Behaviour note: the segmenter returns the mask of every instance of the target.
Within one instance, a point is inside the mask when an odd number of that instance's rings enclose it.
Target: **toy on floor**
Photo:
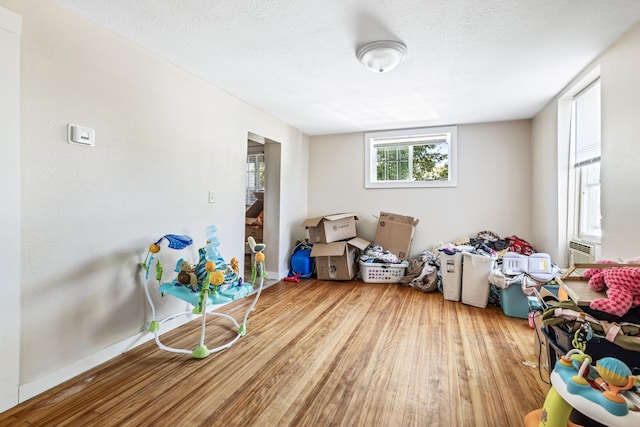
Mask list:
[[[300,283],[300,274],[297,273],[291,276],[288,276],[283,279],[283,281],[296,283]]]
[[[632,306],[640,306],[640,268],[636,267],[622,267],[598,268],[592,268],[588,269],[583,272],[583,277],[589,279],[588,285],[595,291],[601,291],[606,287],[606,292],[607,298],[601,298],[593,300],[590,304],[591,309],[602,311],[621,317],[625,315]],[[600,260],[596,263],[605,264],[616,264],[615,261]],[[633,263],[639,262],[635,259]]]
[[[619,360],[611,357],[606,357],[597,361],[595,367],[591,365],[591,358],[580,350],[572,349],[557,362],[551,374],[551,381],[552,385],[545,400],[543,408],[530,412],[524,419],[525,427],[555,427],[578,426],[569,420],[570,413],[574,409],[591,418],[606,425],[627,426],[640,426],[640,412],[630,412],[630,406],[620,392],[631,389],[634,384],[634,378],[629,368]]]
[[[257,245],[251,236],[248,241],[255,260],[252,266],[251,282],[247,283],[239,277],[238,261],[233,257],[228,265],[224,260],[217,249],[220,244],[216,227],[212,225],[206,228],[206,245],[198,251],[200,257],[195,266],[181,258],[177,262],[175,270],[177,277],[169,282],[163,282],[163,267],[158,256],[163,240],[167,240],[169,248],[180,250],[184,249],[192,244],[192,240],[189,236],[175,235],[166,235],[150,245],[144,262],[140,264],[145,273],[145,294],[151,307],[152,317],[150,330],[154,335],[157,345],[163,350],[178,353],[189,354],[195,358],[204,358],[210,354],[230,347],[242,336],[246,335],[246,325],[249,314],[254,308],[262,291],[265,276],[264,267],[264,244]],[[175,318],[194,314],[201,315],[201,331],[199,345],[192,350],[175,348],[164,345],[160,340],[159,333],[160,325]],[[148,277],[155,258],[156,279],[161,293],[173,296],[189,303],[194,309],[171,315],[161,320],[156,319],[155,307],[148,288]],[[204,343],[206,320],[207,315],[219,316],[229,320],[235,327],[237,334],[230,342],[209,350]],[[212,310],[215,306],[245,297],[253,292],[256,278],[259,284],[252,305],[247,309],[241,324],[232,317]]]

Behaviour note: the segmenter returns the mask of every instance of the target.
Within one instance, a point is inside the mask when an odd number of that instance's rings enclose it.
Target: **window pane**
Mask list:
[[[575,129],[575,165],[579,166],[599,159],[601,154],[601,99],[600,82],[598,81],[576,96],[574,102],[575,118],[576,122]]]
[[[582,167],[579,172],[580,177],[579,182],[579,237],[590,237],[597,238],[601,237],[601,217],[600,194],[600,162]]]
[[[449,180],[448,149],[448,144],[444,143],[431,143],[423,145],[384,147],[376,149],[376,173],[378,181],[396,181],[400,180],[413,181]]]
[[[600,164],[601,142],[601,95],[599,79],[576,95],[573,100],[572,133],[574,158],[575,188],[576,194],[574,200],[576,201],[573,231],[578,235],[576,237],[598,241],[602,235],[601,225],[601,207]]]
[[[254,192],[264,191],[265,176],[264,175],[265,167],[264,158],[264,154],[252,154],[247,156],[246,169],[246,191],[245,202],[247,207],[251,206],[256,200]]]
[[[399,167],[400,171],[399,172],[399,179],[402,180],[408,180],[409,178],[409,162],[407,161],[402,161],[404,162],[400,162]]]
[[[457,185],[457,174],[455,168],[455,164],[457,149],[457,128],[453,126],[441,127],[374,132],[365,134],[365,149],[366,153],[365,172],[365,188],[424,187],[452,187]]]
[[[418,181],[435,180],[448,180],[448,148],[446,143],[440,143],[438,144],[429,144],[413,147],[413,178]]]

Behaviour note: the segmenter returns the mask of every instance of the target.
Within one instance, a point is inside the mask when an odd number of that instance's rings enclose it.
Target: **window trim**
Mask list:
[[[574,93],[571,97],[570,132],[570,145],[569,166],[570,190],[573,194],[573,205],[569,211],[573,213],[569,216],[571,226],[569,228],[570,234],[579,239],[600,244],[602,236],[602,224],[600,219],[600,234],[592,234],[587,231],[583,231],[583,221],[584,209],[586,209],[586,200],[583,195],[585,189],[583,188],[586,170],[587,166],[597,163],[601,163],[600,153],[601,149],[602,141],[600,140],[598,148],[598,152],[587,157],[581,161],[576,160],[578,147],[576,139],[577,135],[578,118],[576,114],[576,104],[581,95],[592,89],[597,85],[601,86],[599,73],[598,75]],[[601,197],[602,191],[601,185],[599,191],[599,197]],[[597,108],[601,108],[601,92],[600,93],[600,106]]]
[[[364,186],[366,189],[377,188],[426,188],[457,187],[457,126],[441,126],[439,127],[431,127],[382,131],[368,132],[364,134],[365,146],[365,157]],[[381,182],[372,180],[372,173],[376,170],[375,163],[376,160],[373,149],[377,140],[383,139],[400,138],[413,138],[421,136],[427,137],[440,134],[449,134],[448,154],[449,164],[448,162],[449,180],[433,181],[397,181]],[[409,143],[405,145],[413,145]]]

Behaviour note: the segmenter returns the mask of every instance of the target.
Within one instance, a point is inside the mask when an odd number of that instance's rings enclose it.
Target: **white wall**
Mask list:
[[[458,125],[458,186],[454,188],[388,189],[364,189],[364,135],[360,133],[311,137],[309,156],[309,216],[316,216],[337,212],[355,212],[361,215],[356,227],[360,236],[371,240],[375,237],[376,217],[382,210],[420,218],[411,248],[414,255],[425,249],[431,249],[434,243],[450,241],[465,236],[473,236],[481,230],[491,230],[503,237],[515,234],[531,241],[530,219],[531,215],[530,120],[506,122]]]
[[[21,20],[19,16],[4,8],[0,8],[0,68],[0,135],[2,135],[2,155],[0,155],[0,202],[3,206],[0,210],[0,239],[2,246],[0,253],[0,271],[2,271],[2,297],[0,301],[0,341],[2,348],[0,357],[0,413],[18,402],[20,339],[20,174],[20,48]]]
[[[561,250],[566,244],[566,219],[559,219],[559,208],[564,205],[566,214],[566,182],[563,182],[565,191],[558,190],[560,185],[558,168],[560,163],[557,142],[557,109],[550,108],[540,113],[532,123],[532,204],[533,208],[532,217],[532,233],[536,245],[545,248],[553,260],[564,266],[566,254]]]
[[[283,191],[279,200],[281,216],[277,239],[286,242],[306,213],[306,182],[308,139],[297,130],[232,97],[50,1],[26,2],[15,0],[0,0],[0,4],[23,17],[22,57],[21,168],[22,203],[21,208],[21,317],[22,323],[20,371],[21,400],[64,378],[56,371],[72,375],[101,361],[94,356],[142,333],[149,319],[137,267],[150,243],[167,233],[190,234],[198,247],[204,244],[204,228],[212,223],[218,227],[223,257],[243,257],[245,163],[247,135],[249,131],[281,143],[282,182],[301,181],[301,185]],[[66,143],[66,124],[75,123],[96,129],[96,148],[89,148]],[[289,249],[283,243],[274,274],[284,276]],[[158,300],[160,316],[173,311],[182,304],[169,298]],[[216,190],[216,204],[208,204],[208,190]]]
[[[593,69],[600,65],[602,100],[602,152],[601,175],[603,232],[602,241],[602,259],[627,259],[640,256],[640,229],[635,222],[640,215],[640,169],[638,163],[640,156],[640,86],[637,79],[640,74],[640,23],[608,49],[569,84],[568,89]],[[565,93],[561,93],[534,118],[532,128],[534,153],[533,158],[533,199],[539,203],[547,199],[552,205],[549,210],[534,209],[532,219],[532,229],[541,241],[549,244],[558,243],[551,253],[566,261],[566,219],[566,158],[559,158],[565,151],[566,131],[561,127],[563,110],[558,108],[558,101]],[[559,206],[553,206],[557,200]],[[554,215],[559,219],[554,222]]]
[[[602,240],[603,258],[626,259],[640,256],[640,228],[637,221],[640,216],[640,87],[638,80],[640,73],[640,23],[623,38],[605,53],[601,60],[602,120],[602,178],[603,234]]]

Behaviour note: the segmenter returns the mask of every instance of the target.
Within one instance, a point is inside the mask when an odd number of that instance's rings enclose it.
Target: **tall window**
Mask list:
[[[447,127],[414,129],[365,133],[365,188],[402,187],[435,187],[456,186],[457,127]]]
[[[246,198],[245,202],[247,207],[251,206],[256,200],[254,193],[264,191],[264,185],[265,181],[264,174],[265,169],[264,158],[264,154],[260,153],[261,154],[250,154],[247,156],[246,169]]]
[[[601,140],[601,97],[600,80],[597,80],[574,97],[572,107],[572,134],[574,153],[573,169],[575,180],[575,232],[578,237],[599,242],[602,232],[601,227],[600,178]]]

